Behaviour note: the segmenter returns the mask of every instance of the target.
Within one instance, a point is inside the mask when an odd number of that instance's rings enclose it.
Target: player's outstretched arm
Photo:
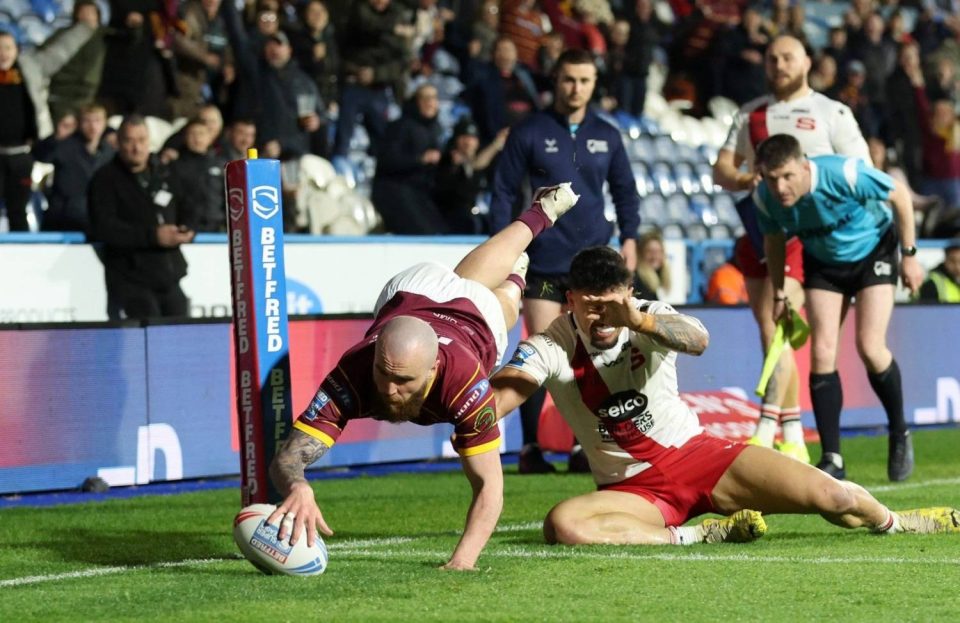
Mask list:
[[[518,369],[510,367],[503,367],[490,379],[497,409],[496,413],[497,421],[501,420],[526,401],[540,386],[532,376]]]
[[[583,295],[584,301],[591,306],[592,311],[587,315],[613,327],[626,327],[632,330],[652,337],[661,345],[671,350],[688,354],[699,355],[704,352],[709,342],[709,334],[700,322],[693,317],[681,314],[652,314],[643,312],[636,308],[633,302],[632,290],[605,293],[601,295]]]
[[[268,519],[268,523],[275,523],[278,518],[284,517],[278,536],[282,540],[292,531],[291,544],[296,543],[305,528],[309,527],[307,534],[308,545],[313,546],[317,529],[328,537],[334,532],[328,527],[315,500],[314,492],[305,477],[305,469],[324,455],[330,449],[327,445],[304,432],[294,429],[272,462],[269,470],[271,479],[276,488],[286,499]]]
[[[473,498],[468,511],[464,532],[450,559],[442,568],[448,570],[473,570],[480,554],[495,528],[503,507],[503,477],[499,451],[493,450],[484,453],[470,456],[462,456],[461,461],[464,472],[470,483],[473,491]]]

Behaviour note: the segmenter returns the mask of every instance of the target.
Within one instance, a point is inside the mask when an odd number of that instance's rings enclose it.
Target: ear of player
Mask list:
[[[259,570],[268,575],[277,574],[299,576],[312,576],[322,574],[326,569],[328,561],[328,554],[326,546],[319,534],[315,537],[314,546],[307,546],[307,538],[301,538],[292,546],[289,541],[289,536],[282,541],[278,539],[280,524],[268,524],[267,519],[276,509],[276,505],[266,504],[254,504],[244,508],[235,516],[233,532],[235,541],[245,558]]]

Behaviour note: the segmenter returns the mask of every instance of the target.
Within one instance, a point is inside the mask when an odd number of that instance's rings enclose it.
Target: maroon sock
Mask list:
[[[518,274],[512,273],[507,277],[506,281],[509,281],[517,285],[520,289],[521,293],[525,291],[526,283],[524,278]]]
[[[539,202],[534,202],[531,207],[520,215],[516,220],[525,224],[532,232],[535,238],[544,230],[553,224],[551,220],[543,210]]]

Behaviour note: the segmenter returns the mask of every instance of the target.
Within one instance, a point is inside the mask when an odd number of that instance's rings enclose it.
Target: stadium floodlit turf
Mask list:
[[[769,533],[757,543],[670,547],[561,547],[544,545],[539,526],[549,508],[563,498],[591,490],[593,481],[582,475],[518,476],[512,466],[505,481],[505,507],[499,528],[481,558],[479,573],[458,573],[437,571],[455,545],[469,499],[469,486],[459,473],[414,474],[313,482],[326,518],[337,534],[327,540],[331,559],[326,574],[311,578],[263,576],[239,556],[231,536],[231,521],[240,504],[238,491],[222,490],[41,508],[18,507],[0,510],[0,621],[672,621],[756,620],[919,621],[957,620],[960,610],[960,534],[936,536],[881,536],[841,530],[816,517],[768,516]],[[890,484],[885,479],[886,438],[882,436],[844,439],[849,475],[894,508],[960,504],[960,429],[916,432],[917,471],[908,483]]]

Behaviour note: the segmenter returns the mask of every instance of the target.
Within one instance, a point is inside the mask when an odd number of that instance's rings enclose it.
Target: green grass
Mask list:
[[[578,475],[517,476],[513,467],[506,478],[506,509],[475,574],[437,571],[455,545],[469,498],[467,483],[459,473],[396,476],[315,482],[319,501],[336,536],[329,539],[331,565],[323,576],[303,579],[262,575],[238,555],[229,530],[240,500],[237,490],[223,490],[44,508],[0,509],[0,621],[551,621],[687,621],[754,620],[919,621],[956,620],[960,612],[960,535],[883,537],[835,528],[817,517],[769,516],[769,533],[755,544],[676,547],[553,547],[543,544],[539,526],[548,509],[561,499],[591,490],[590,477]],[[916,433],[917,471],[909,482],[891,486],[885,479],[886,437],[861,437],[844,440],[850,478],[874,490],[877,497],[894,508],[960,504],[960,429]],[[103,573],[13,585],[8,581],[31,576],[89,574],[93,569]]]

